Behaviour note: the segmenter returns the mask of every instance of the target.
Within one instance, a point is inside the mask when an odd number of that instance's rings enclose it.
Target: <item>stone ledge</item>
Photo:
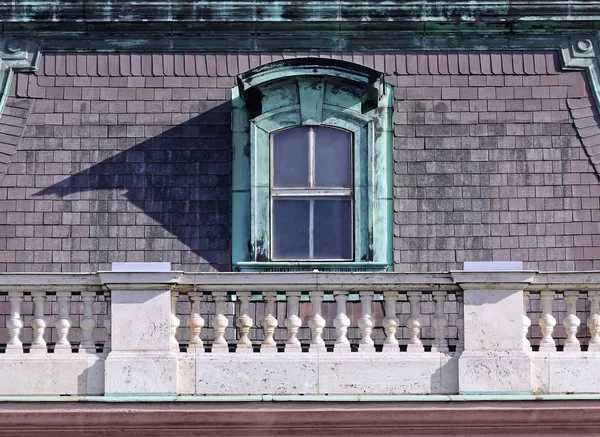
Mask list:
[[[250,436],[293,435],[329,436],[334,435],[376,435],[380,436],[413,434],[438,436],[464,434],[494,436],[499,435],[514,435],[516,428],[520,435],[592,435],[600,428],[600,401],[547,401],[543,402],[509,401],[505,402],[459,402],[427,404],[420,402],[382,402],[364,403],[342,402],[292,402],[269,404],[259,402],[237,403],[175,403],[171,402],[151,403],[127,403],[111,404],[88,402],[84,404],[73,402],[47,403],[5,403],[0,411],[0,436],[28,435],[43,429],[45,436],[76,436],[84,434],[138,436],[222,436],[239,435]]]

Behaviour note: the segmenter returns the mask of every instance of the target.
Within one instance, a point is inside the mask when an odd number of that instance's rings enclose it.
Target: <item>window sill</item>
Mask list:
[[[234,269],[243,272],[292,272],[297,271],[301,272],[312,271],[335,272],[351,272],[355,271],[362,272],[381,272],[390,271],[391,267],[389,264],[377,262],[323,262],[315,261],[313,262],[240,262],[236,263]]]

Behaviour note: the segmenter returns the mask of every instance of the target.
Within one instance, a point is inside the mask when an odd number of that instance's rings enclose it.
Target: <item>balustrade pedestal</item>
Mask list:
[[[111,303],[112,339],[111,350],[105,362],[105,390],[107,395],[176,395],[178,390],[177,382],[178,366],[177,352],[172,349],[172,336],[171,289],[183,272],[135,272],[113,271],[99,273],[101,280],[111,291]]]
[[[459,393],[464,394],[510,394],[531,393],[532,381],[532,364],[528,353],[524,351],[523,320],[523,290],[532,280],[535,273],[526,271],[453,271],[452,278],[464,291],[464,350],[459,359]]]

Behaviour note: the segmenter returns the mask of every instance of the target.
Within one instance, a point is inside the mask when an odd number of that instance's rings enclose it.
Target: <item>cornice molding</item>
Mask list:
[[[190,22],[203,21],[215,23],[220,22],[244,22],[267,21],[272,22],[301,21],[332,22],[363,21],[405,21],[465,22],[486,21],[494,22],[509,21],[587,21],[600,20],[600,1],[488,0],[484,1],[423,0],[382,2],[378,0],[365,0],[360,2],[349,0],[312,1],[307,2],[262,0],[194,1],[185,0],[127,1],[85,0],[71,0],[67,2],[59,0],[32,0],[25,2],[5,2],[0,7],[0,15],[4,22],[110,22],[114,21],[129,22]]]

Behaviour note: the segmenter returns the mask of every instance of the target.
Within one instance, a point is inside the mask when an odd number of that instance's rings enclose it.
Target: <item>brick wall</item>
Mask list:
[[[14,146],[6,154],[11,161],[0,182],[0,271],[93,271],[107,268],[112,261],[170,261],[176,269],[195,271],[230,270],[231,174],[230,93],[236,74],[262,64],[283,58],[283,54],[56,54],[45,53],[37,75],[16,75],[8,105],[21,111],[27,126],[4,133]],[[319,56],[336,57],[380,70],[395,88],[394,258],[396,271],[435,271],[460,268],[464,260],[521,260],[527,268],[546,270],[579,270],[600,268],[599,186],[592,158],[600,138],[595,107],[583,72],[561,72],[555,52],[482,53],[463,52],[422,54],[312,53]],[[309,53],[288,53],[289,58]]]

